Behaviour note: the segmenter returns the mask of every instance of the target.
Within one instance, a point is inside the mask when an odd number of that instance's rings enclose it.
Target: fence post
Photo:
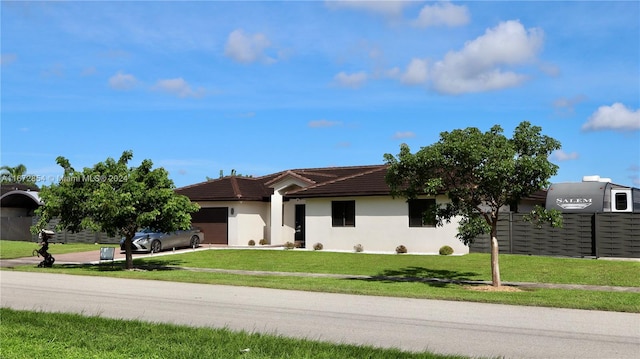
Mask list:
[[[509,225],[508,229],[509,247],[509,254],[513,254],[513,228],[514,212],[509,211]]]
[[[598,239],[598,231],[599,227],[598,223],[599,221],[598,217],[598,213],[594,213],[592,219],[593,222],[592,227],[592,244],[593,248],[592,251],[595,256],[595,258],[599,258],[600,256],[599,246]]]

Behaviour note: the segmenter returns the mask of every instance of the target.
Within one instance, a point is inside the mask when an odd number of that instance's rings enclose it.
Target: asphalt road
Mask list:
[[[345,343],[363,344],[415,351],[429,350],[433,352],[474,356],[501,356],[508,358],[636,358],[640,352],[640,314],[513,306],[475,303],[348,295],[240,287],[36,273],[0,271],[0,303],[2,307],[42,311],[69,312],[106,317],[174,323],[195,326],[218,327]]]

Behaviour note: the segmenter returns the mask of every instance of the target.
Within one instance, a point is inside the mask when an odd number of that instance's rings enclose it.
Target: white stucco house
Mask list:
[[[410,253],[437,253],[443,245],[451,246],[456,254],[467,254],[469,249],[456,238],[457,222],[453,222],[440,227],[423,220],[422,214],[426,208],[448,200],[446,196],[425,197],[409,202],[402,198],[393,198],[385,181],[386,165],[359,166],[301,169],[293,169],[255,178],[236,176],[229,176],[176,189],[177,193],[184,195],[201,206],[201,210],[193,215],[192,223],[205,232],[205,243],[234,246],[246,246],[251,239],[257,244],[263,239],[271,245],[283,245],[287,242],[294,242],[303,248],[313,248],[314,243],[321,243],[325,250],[339,250],[352,251],[355,245],[361,244],[365,252],[394,252],[397,246],[404,245]]]

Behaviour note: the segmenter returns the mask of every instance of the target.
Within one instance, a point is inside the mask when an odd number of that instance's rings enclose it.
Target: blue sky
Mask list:
[[[140,2],[1,2],[1,165],[24,165],[45,184],[63,173],[54,160],[61,154],[78,170],[130,150],[134,152],[133,166],[147,158],[168,170],[177,187],[219,177],[219,172],[258,176],[294,168],[381,164],[385,153],[398,154],[400,143],[407,143],[414,152],[437,141],[441,132],[473,126],[485,131],[498,123],[509,137],[519,122],[527,120],[563,144],[550,158],[561,167],[552,182],[579,181],[586,175],[609,177],[617,184],[640,186],[640,3],[636,1],[608,2],[574,1],[485,2],[359,1],[254,2],[172,1]]]

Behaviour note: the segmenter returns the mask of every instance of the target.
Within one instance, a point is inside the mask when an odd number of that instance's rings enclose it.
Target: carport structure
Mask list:
[[[1,210],[0,223],[0,231],[2,234],[2,239],[9,240],[31,240],[32,236],[29,230],[33,222],[34,211],[43,203],[39,196],[37,187],[24,184],[7,184],[2,186],[2,193],[0,197],[0,206]]]

